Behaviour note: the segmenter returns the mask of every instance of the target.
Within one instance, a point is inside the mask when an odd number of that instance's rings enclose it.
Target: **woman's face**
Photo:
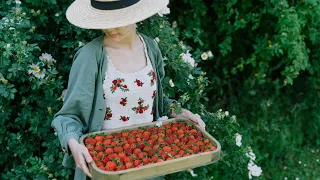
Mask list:
[[[131,35],[136,31],[136,24],[132,24],[130,25],[117,28],[107,29],[103,29],[103,30],[107,36],[111,39],[115,41],[119,41],[118,42],[122,40]]]

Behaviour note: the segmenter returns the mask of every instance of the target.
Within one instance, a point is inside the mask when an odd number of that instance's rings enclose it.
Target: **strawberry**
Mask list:
[[[150,159],[148,158],[143,158],[142,160],[144,164],[148,164],[150,161]]]
[[[209,139],[205,139],[203,142],[206,144],[208,144],[210,142]]]
[[[110,161],[110,158],[106,156],[105,156],[102,161],[105,165],[108,161]]]
[[[201,149],[197,146],[193,146],[192,149],[195,153],[198,153],[200,150]]]
[[[98,156],[93,156],[93,159],[95,162],[100,161],[100,158],[96,157]]]
[[[196,129],[192,129],[189,131],[193,134],[197,134],[198,131]]]
[[[85,140],[85,144],[88,144],[95,145],[97,141],[93,138],[86,138]]]
[[[92,157],[96,154],[95,151],[89,151],[89,153]]]
[[[127,170],[128,169],[129,169],[133,167],[133,164],[131,162],[127,162],[125,165]]]
[[[106,146],[110,145],[112,141],[111,139],[106,139],[103,141],[103,145]]]
[[[143,137],[146,138],[151,136],[151,133],[149,131],[146,131],[143,133]]]
[[[152,150],[152,147],[148,146],[145,146],[144,149],[145,152],[148,152]]]
[[[117,153],[123,152],[123,148],[119,146],[118,146],[114,148],[114,152]]]
[[[111,161],[108,161],[105,168],[107,169],[105,170],[109,170],[114,171],[117,167],[116,163]]]
[[[99,135],[95,137],[95,140],[98,142],[103,142],[104,138],[104,136]]]
[[[128,137],[129,136],[129,132],[128,131],[124,131],[123,133],[122,131],[122,136],[124,137]]]
[[[134,163],[135,168],[136,167],[140,165],[141,163],[141,161],[139,160],[135,160]]]
[[[137,155],[137,154],[141,152],[141,150],[137,148],[135,149],[134,149],[133,153]]]
[[[127,143],[123,146],[123,148],[124,150],[132,148],[131,147],[131,145]]]
[[[174,132],[178,131],[178,127],[173,127],[170,129]]]
[[[110,154],[114,153],[114,150],[111,148],[107,148],[105,151],[105,153],[109,155]]]
[[[114,138],[113,135],[110,134],[106,136],[106,139],[113,139]]]
[[[125,159],[126,155],[125,153],[119,153],[118,156],[120,158],[120,162],[124,162],[124,157]]]
[[[97,161],[99,162],[96,162],[96,166],[99,166],[97,167],[102,166],[103,166],[103,163],[101,161]]]
[[[170,148],[172,147],[166,146],[164,148],[163,146],[163,151],[166,152],[171,152],[172,149]]]
[[[125,150],[126,155],[131,155],[133,152],[131,148]]]
[[[157,163],[162,162],[163,162],[163,159],[157,159]]]
[[[136,142],[137,141],[133,138],[128,138],[129,145],[130,144],[132,144]]]
[[[158,158],[157,156],[152,156],[151,159],[152,162],[155,163],[157,162]]]
[[[159,144],[163,143],[165,140],[163,138],[159,138],[158,140]]]
[[[112,160],[116,159],[118,156],[116,153],[112,153],[111,155],[110,153],[108,157]]]
[[[131,158],[127,156],[126,155],[123,159],[123,160],[125,163],[130,162],[132,162]]]
[[[127,169],[126,168],[126,166],[125,165],[121,165],[116,168],[118,172],[119,171]]]
[[[86,148],[90,151],[94,150],[94,146],[93,146],[89,144],[90,145],[86,145]]]
[[[180,129],[180,130],[177,131],[178,134],[184,134],[184,131]]]
[[[179,155],[183,156],[185,153],[183,150],[180,150],[179,153]]]
[[[95,147],[94,150],[98,152],[99,152],[104,150],[104,147],[99,145]]]
[[[144,152],[140,152],[137,154],[140,159],[141,159],[145,156]]]

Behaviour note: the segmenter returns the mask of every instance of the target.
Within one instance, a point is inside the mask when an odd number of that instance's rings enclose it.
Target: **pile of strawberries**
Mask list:
[[[216,148],[209,140],[203,137],[202,133],[193,128],[193,126],[188,125],[182,121],[180,122],[174,122],[158,127],[150,127],[132,130],[128,130],[117,133],[106,135],[99,135],[88,137],[86,138],[84,143],[97,166],[99,168],[106,171],[116,171],[128,169],[152,163],[157,163],[204,152],[209,152],[215,150]]]

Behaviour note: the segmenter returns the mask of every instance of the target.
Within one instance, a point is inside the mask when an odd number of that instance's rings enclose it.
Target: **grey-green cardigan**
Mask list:
[[[86,175],[79,169],[76,166],[68,145],[68,140],[71,138],[79,139],[82,135],[91,132],[100,131],[102,127],[106,107],[104,102],[102,85],[107,67],[106,58],[108,56],[103,44],[103,36],[96,38],[76,52],[74,60],[69,76],[68,89],[62,108],[55,115],[51,125],[55,130],[60,141],[64,153],[63,166],[68,168],[72,168],[76,170],[75,175],[75,180],[86,180]],[[156,120],[163,115],[167,115],[168,109],[173,100],[171,100],[166,98],[164,99],[161,82],[165,74],[161,52],[156,42],[152,39],[140,33],[139,34],[144,38],[149,56],[155,73],[157,77],[157,95],[154,101],[154,120]]]

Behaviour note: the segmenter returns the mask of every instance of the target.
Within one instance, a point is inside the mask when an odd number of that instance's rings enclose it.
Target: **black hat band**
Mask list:
[[[105,2],[93,0],[91,0],[91,6],[97,9],[102,10],[115,10],[125,8],[133,5],[140,1],[141,0],[123,0],[113,1]]]

